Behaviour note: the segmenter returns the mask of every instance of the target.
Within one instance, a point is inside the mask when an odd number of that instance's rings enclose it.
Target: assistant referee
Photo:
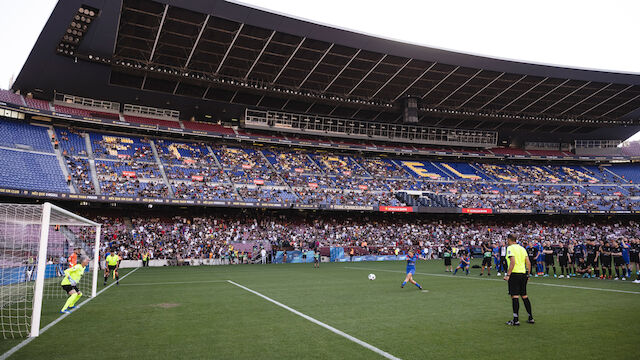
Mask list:
[[[512,299],[513,315],[513,320],[508,321],[506,324],[512,326],[519,326],[519,297],[521,297],[529,316],[527,323],[534,324],[535,322],[532,316],[531,304],[527,294],[526,287],[528,280],[528,275],[531,269],[531,264],[526,250],[516,242],[516,236],[509,233],[507,252],[508,270],[504,278],[508,283],[508,291]]]

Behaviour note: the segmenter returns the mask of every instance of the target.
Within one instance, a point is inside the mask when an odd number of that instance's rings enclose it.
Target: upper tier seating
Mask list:
[[[15,121],[7,119],[2,119],[0,122],[0,146],[28,149],[45,152],[53,152],[53,147],[46,128],[41,126],[30,125],[29,123]]]
[[[0,89],[0,101],[13,104],[20,105],[24,105],[22,96],[18,94],[16,94],[8,90],[4,90]]]
[[[12,150],[0,149],[0,185],[0,187],[43,191],[70,192],[57,159],[53,154],[49,155]]]

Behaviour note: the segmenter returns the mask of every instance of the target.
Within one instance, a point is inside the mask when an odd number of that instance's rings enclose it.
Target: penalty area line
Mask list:
[[[132,283],[122,284],[119,286],[142,286],[163,285],[175,285],[190,284],[211,283],[226,283],[229,281],[227,280],[205,280],[201,281],[197,281],[175,282],[162,282],[140,283]]]
[[[400,359],[376,347],[354,337],[346,333],[298,311],[251,289],[230,280],[226,281],[236,286],[262,298],[276,305],[301,317],[332,332],[345,338],[380,355],[388,359],[396,360],[400,360]]]
[[[533,281],[529,281],[527,285],[535,285],[557,287],[578,289],[598,291],[611,292],[633,294],[640,295],[640,292],[623,290],[589,287],[569,285],[557,284],[552,284],[544,283]],[[496,281],[506,283],[503,279],[499,279],[482,278],[462,276],[457,277],[452,275],[439,274],[427,273],[420,273],[416,272],[416,274],[428,276],[443,277],[449,278],[464,279],[473,280]],[[394,270],[389,270],[368,268],[352,267],[346,266],[343,268],[351,269],[371,271],[377,271],[399,273],[405,273],[404,271]]]
[[[44,327],[40,331],[40,336],[49,329],[55,325],[68,316],[76,312],[76,311],[108,289],[117,283],[112,283],[98,292],[97,292],[95,297],[91,297],[81,303],[69,314],[64,314],[59,317]],[[35,339],[37,337],[29,337],[0,356],[0,360],[4,360],[6,359]],[[136,268],[124,275],[121,279],[125,279],[125,278],[139,269],[140,268]]]

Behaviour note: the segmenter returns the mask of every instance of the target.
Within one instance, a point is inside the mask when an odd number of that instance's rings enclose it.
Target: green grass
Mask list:
[[[310,264],[256,265],[140,269],[57,324],[11,357],[17,359],[67,359],[79,356],[94,359],[162,359],[166,358],[213,359],[238,359],[249,358],[272,359],[377,359],[381,356],[236,286],[225,281],[230,279],[402,359],[495,359],[515,356],[526,359],[578,358],[583,359],[624,359],[637,357],[640,315],[636,309],[640,298],[640,286],[628,282],[579,279],[530,279],[529,291],[537,324],[531,325],[524,323],[518,328],[508,327],[503,323],[511,317],[511,304],[506,292],[506,283],[494,275],[488,281],[478,276],[479,270],[473,269],[472,274],[453,277],[445,273],[441,261],[419,261],[415,278],[430,292],[420,292],[414,287],[399,288],[404,275],[404,262],[331,263],[314,270]],[[47,302],[43,314],[44,323],[55,319],[64,299]],[[629,293],[540,285],[553,284],[625,291]],[[20,341],[1,340],[0,351],[4,352]],[[376,281],[367,281],[367,273],[376,273]],[[521,317],[527,317],[521,304]]]

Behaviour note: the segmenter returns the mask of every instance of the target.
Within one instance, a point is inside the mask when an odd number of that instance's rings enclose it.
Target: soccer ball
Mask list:
[[[368,279],[370,280],[374,280],[376,279],[376,275],[372,273],[368,275]]]

